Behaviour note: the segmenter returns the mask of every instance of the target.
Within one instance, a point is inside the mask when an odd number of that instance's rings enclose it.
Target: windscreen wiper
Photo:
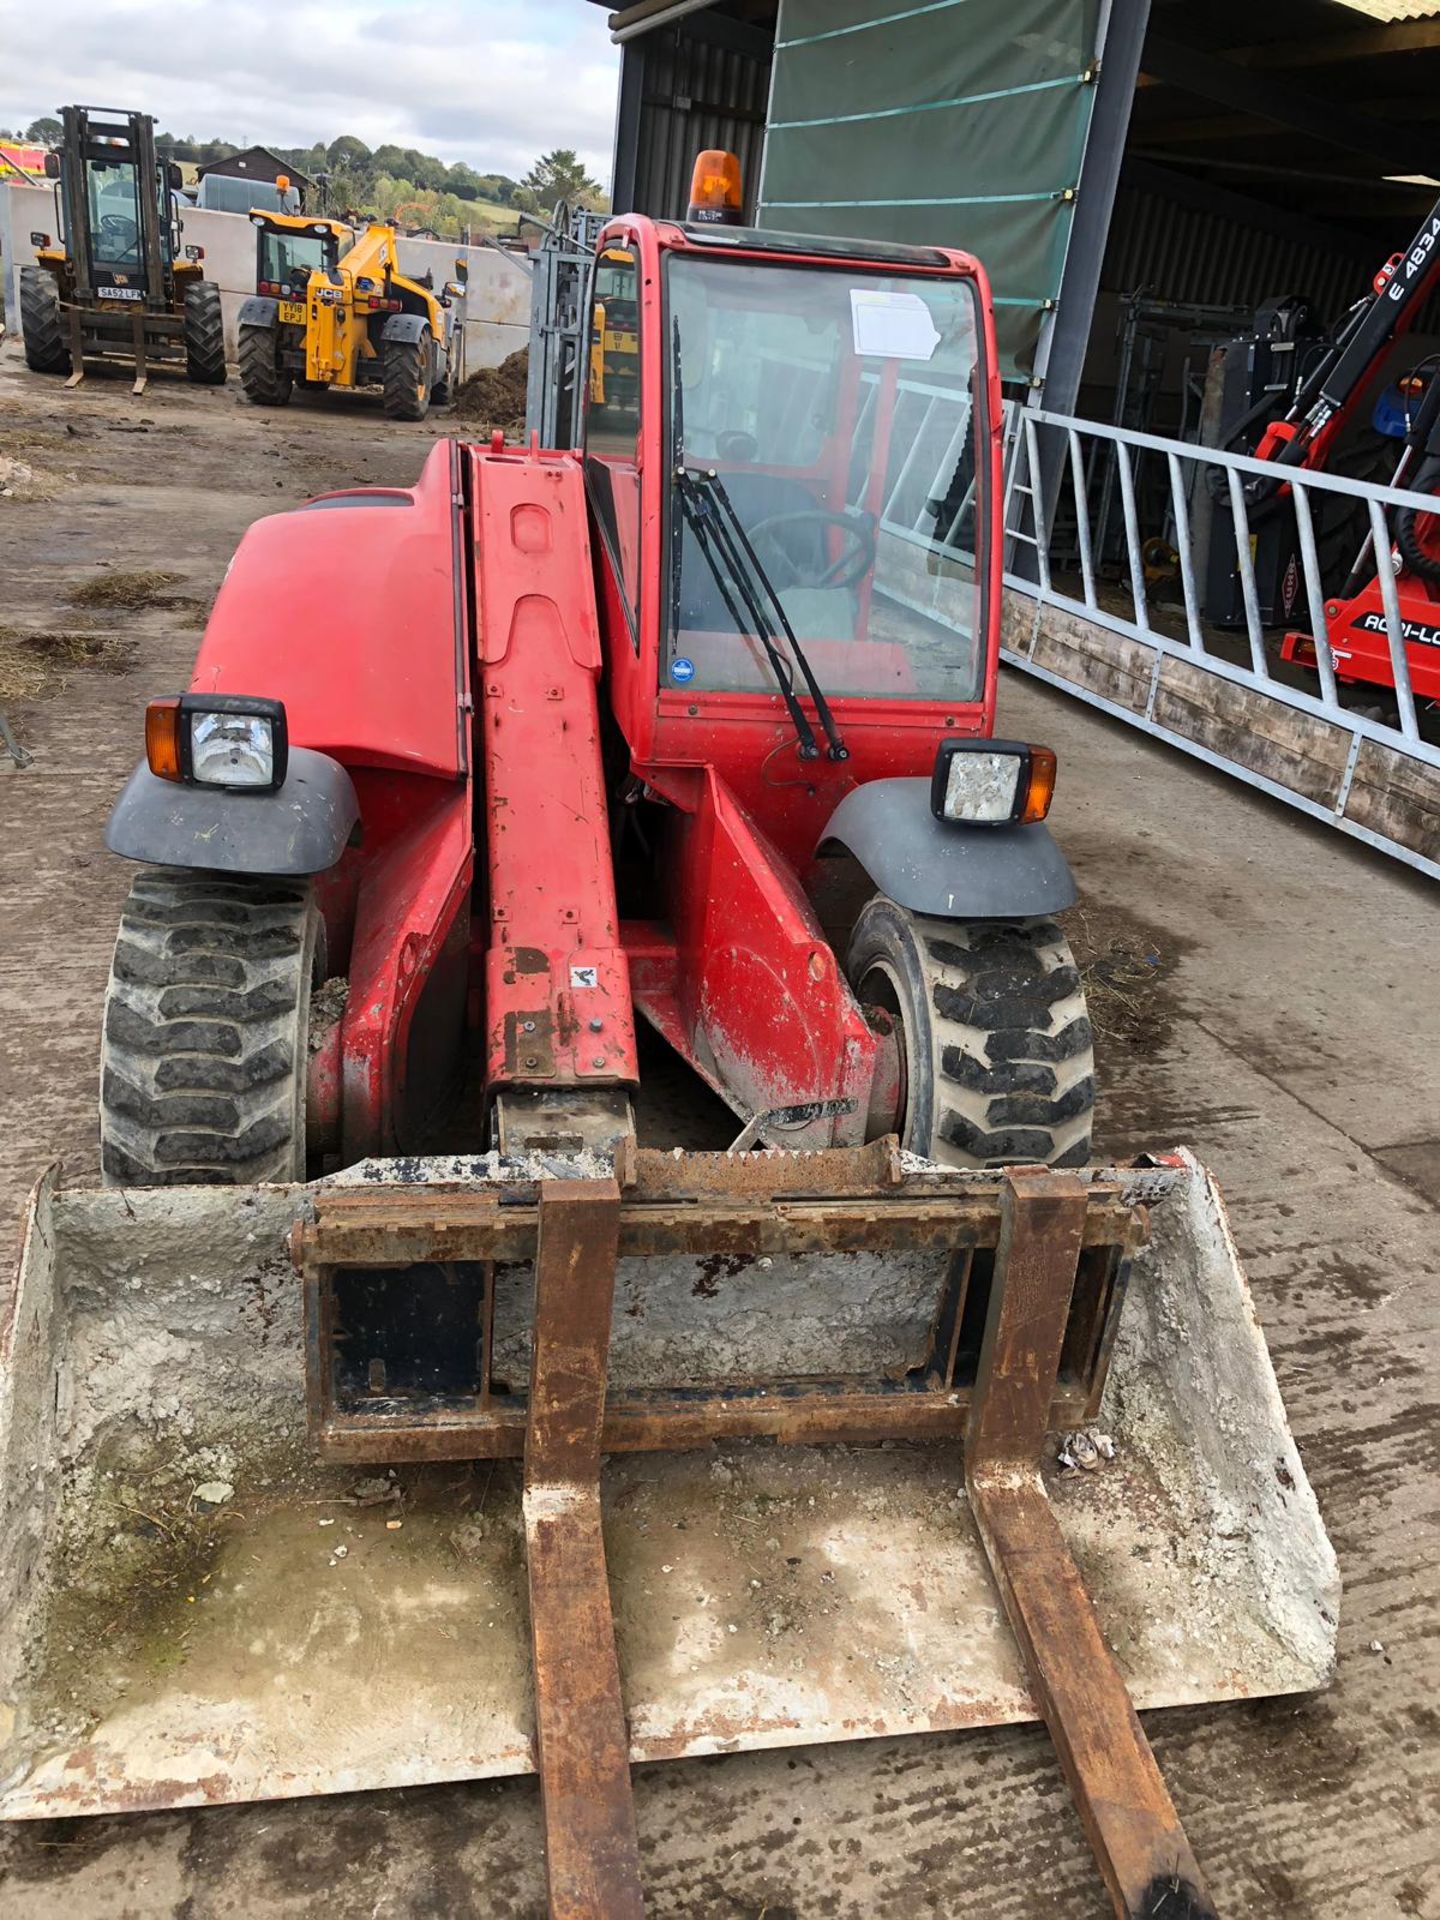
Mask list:
[[[720,474],[714,469],[684,470],[689,481],[705,488],[720,508],[731,551],[738,562],[743,556],[743,565],[736,565],[736,579],[748,578],[753,590],[757,588],[774,613],[769,627],[772,644],[777,632],[782,632],[805,680],[828,743],[828,757],[835,762],[850,758],[827,700],[794,631],[782,601],[762,563],[741,520]]]
[[[812,727],[795,694],[793,672],[774,644],[773,631],[741,568],[736,565],[726,531],[714,501],[708,499],[687,470],[680,466],[675,473],[675,485],[683,514],[708,565],[737,632],[744,633],[751,624],[764,649],[796,733],[801,759],[818,759],[821,753]],[[749,623],[737,603],[731,582],[744,600],[750,616]]]
[[[682,508],[738,632],[746,632],[746,623],[737,609],[731,583],[739,593],[777,681],[798,738],[802,759],[821,757],[813,729],[795,694],[793,673],[774,643],[782,631],[802,672],[828,742],[828,758],[842,762],[850,757],[827,701],[796,636],[776,590],[756,552],[719,474],[713,469],[687,468],[684,455],[682,353],[678,319],[672,329],[672,373],[673,481]],[[679,625],[680,545],[677,541],[672,584],[676,631]],[[730,583],[722,576],[728,567]]]

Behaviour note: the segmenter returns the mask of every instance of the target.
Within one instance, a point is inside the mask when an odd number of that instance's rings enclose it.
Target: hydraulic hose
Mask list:
[[[1407,568],[1419,577],[1431,582],[1440,582],[1440,548],[1430,552],[1421,542],[1417,528],[1422,510],[1414,508],[1401,508],[1396,511],[1393,527],[1395,544]],[[1440,456],[1429,455],[1421,464],[1409,485],[1409,490],[1422,493],[1440,491]],[[1440,517],[1440,501],[1435,515],[1425,515],[1426,519]]]

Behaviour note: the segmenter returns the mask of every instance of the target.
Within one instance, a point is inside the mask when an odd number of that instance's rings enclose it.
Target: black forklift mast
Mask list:
[[[134,167],[144,305],[150,311],[167,311],[172,303],[171,270],[173,265],[168,170],[162,171],[156,152],[153,117],[143,113],[73,105],[62,108],[63,137],[60,152],[59,189],[63,232],[77,303],[85,307],[97,298],[88,180],[91,164],[130,164]]]

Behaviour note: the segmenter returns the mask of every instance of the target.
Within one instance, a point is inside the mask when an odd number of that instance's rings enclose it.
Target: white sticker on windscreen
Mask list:
[[[854,349],[857,355],[930,361],[941,339],[926,301],[916,293],[868,288],[850,288]]]

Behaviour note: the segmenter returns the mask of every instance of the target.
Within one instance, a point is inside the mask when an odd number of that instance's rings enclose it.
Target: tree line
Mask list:
[[[560,200],[602,210],[607,204],[601,188],[572,149],[546,152],[519,180],[500,172],[482,172],[463,162],[449,163],[416,149],[387,142],[372,150],[355,135],[345,134],[302,148],[273,146],[268,149],[299,174],[324,181],[326,204],[432,229],[444,238],[458,238],[465,227],[494,227],[499,223],[489,208],[545,216]],[[162,132],[155,137],[160,157],[203,166],[246,150],[237,143]],[[63,129],[57,116],[41,116],[18,134],[0,133],[0,137],[49,147],[58,144]]]

